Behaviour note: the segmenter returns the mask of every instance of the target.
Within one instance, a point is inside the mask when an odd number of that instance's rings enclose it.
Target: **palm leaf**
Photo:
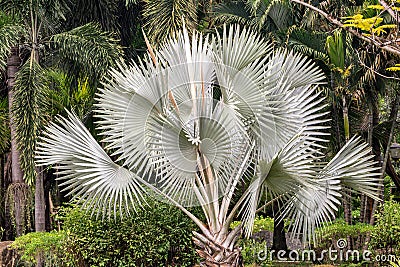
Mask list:
[[[240,1],[227,1],[214,5],[213,10],[213,16],[217,23],[226,24],[231,24],[235,23],[245,26],[243,25],[251,26],[253,22],[252,19],[252,15],[248,7],[244,1],[238,0]]]
[[[32,25],[31,24],[31,15],[35,16],[41,26],[41,32],[44,36],[48,36],[60,30],[65,22],[66,17],[64,16],[69,9],[68,5],[72,4],[67,0],[28,0],[4,0],[0,2],[0,9],[9,14],[15,17],[17,21],[21,21],[20,24],[24,24],[25,29],[29,29]]]
[[[309,56],[315,59],[321,60],[327,63],[329,58],[324,49],[326,40],[327,34],[323,32],[309,32],[304,29],[296,27],[290,31],[288,42],[288,46],[294,50],[301,53]]]
[[[348,187],[355,191],[365,194],[375,199],[379,198],[379,173],[376,171],[380,168],[374,167],[375,163],[371,160],[373,156],[370,153],[370,148],[358,137],[353,137],[326,166],[321,165],[314,178],[317,186],[312,188],[308,186],[300,188],[284,205],[284,216],[294,219],[291,228],[294,233],[302,232],[304,241],[309,240],[313,240],[315,228],[332,219],[340,204],[341,191],[344,186]]]
[[[0,12],[0,70],[4,69],[6,65],[6,60],[10,53],[10,48],[18,44],[20,37],[25,33],[24,29],[20,24],[16,23],[13,19],[2,12]]]
[[[29,184],[33,184],[36,176],[34,157],[36,146],[36,142],[40,132],[45,124],[46,116],[45,110],[47,109],[46,94],[48,90],[48,82],[44,73],[44,70],[35,62],[27,61],[18,71],[14,88],[14,96],[12,109],[16,132],[16,137],[18,148],[21,152],[21,166],[24,171],[24,179]]]
[[[168,36],[173,36],[183,29],[182,26],[182,21],[190,33],[196,28],[197,20],[197,14],[196,3],[192,0],[146,0],[143,12],[144,21],[146,21],[144,26],[150,38],[150,40],[154,45],[163,43],[166,40]]]
[[[39,165],[55,165],[58,172],[64,181],[60,186],[65,186],[65,190],[73,189],[68,194],[73,196],[86,207],[107,214],[116,214],[117,211],[130,213],[131,208],[136,208],[143,200],[143,196],[145,192],[141,183],[136,174],[114,163],[89,132],[74,114],[69,113],[69,119],[58,118],[57,121],[60,126],[54,123],[47,127],[46,132],[38,144],[38,153],[36,158]]]
[[[5,153],[8,149],[10,142],[10,129],[8,123],[9,123],[8,112],[8,103],[7,98],[1,99],[0,97],[0,154],[1,154]]]
[[[95,80],[105,74],[108,69],[115,65],[115,63],[119,61],[122,56],[122,50],[117,41],[112,34],[102,31],[98,25],[94,23],[88,23],[88,24],[78,27],[69,31],[57,34],[52,36],[52,40],[58,52],[58,55],[61,59],[62,63],[61,67],[65,67],[63,60],[71,62],[74,73],[78,72]]]

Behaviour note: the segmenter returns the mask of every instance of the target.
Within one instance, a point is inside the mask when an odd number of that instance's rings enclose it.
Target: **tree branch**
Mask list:
[[[353,29],[348,27],[344,27],[343,23],[342,23],[337,19],[331,15],[314,6],[302,1],[303,0],[289,0],[296,3],[297,3],[306,7],[318,13],[324,17],[330,22],[335,25],[345,30],[358,38],[371,44],[381,49],[393,54],[400,56],[400,49],[396,47],[389,45],[385,45],[381,42],[377,40],[364,35],[361,33]]]
[[[398,23],[400,23],[400,19],[398,15],[399,14],[396,14],[392,8],[383,0],[379,0],[379,2],[385,9],[393,18]]]

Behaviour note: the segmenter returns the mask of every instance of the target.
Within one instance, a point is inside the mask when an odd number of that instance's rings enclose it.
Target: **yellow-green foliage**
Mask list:
[[[375,213],[376,223],[371,234],[371,240],[369,245],[370,250],[375,251],[382,251],[387,254],[397,255],[395,256],[400,257],[400,204],[392,200],[390,201],[385,201],[385,203],[379,207],[378,213]]]
[[[366,31],[379,36],[380,35],[384,33],[388,33],[384,30],[386,29],[392,29],[397,27],[397,25],[393,24],[389,24],[379,25],[383,22],[383,18],[376,16],[370,18],[366,18],[361,14],[357,14],[348,17],[344,17],[345,21],[343,26],[346,27],[352,27],[360,29],[363,31]]]
[[[380,10],[384,10],[385,8],[381,5],[369,5],[368,8]],[[396,11],[400,11],[400,7],[392,6],[391,9]],[[399,2],[400,2],[400,1],[396,1]]]
[[[256,217],[254,223],[253,228],[253,232],[255,233],[263,230],[272,232],[274,229],[274,219],[269,217],[264,218],[263,216],[258,216],[260,217]],[[241,221],[233,221],[230,226],[232,229],[240,225]]]
[[[57,258],[62,255],[56,255],[57,253],[62,251],[63,242],[66,237],[64,231],[54,231],[50,232],[35,232],[24,235],[16,238],[16,240],[12,243],[11,247],[20,251],[22,255],[21,258],[24,261],[32,263],[36,263],[36,257],[39,253],[43,255],[47,258],[52,257]]]
[[[395,64],[395,66],[387,68],[386,70],[391,71],[400,71],[400,64]]]

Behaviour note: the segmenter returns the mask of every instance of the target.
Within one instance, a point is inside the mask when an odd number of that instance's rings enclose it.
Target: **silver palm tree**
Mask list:
[[[104,146],[99,145],[75,115],[71,112],[68,118],[60,118],[49,126],[40,143],[37,152],[37,164],[56,166],[66,189],[87,208],[109,216],[118,212],[129,213],[140,206],[146,194],[156,195],[179,208],[197,224],[200,230],[193,238],[205,266],[238,266],[240,261],[240,250],[235,243],[243,230],[250,236],[256,212],[265,196],[280,200],[282,217],[290,218],[292,233],[302,234],[304,241],[313,240],[315,227],[333,218],[339,206],[343,185],[376,198],[378,189],[375,171],[368,146],[356,137],[352,138],[330,162],[323,162],[322,152],[327,126],[324,111],[324,100],[316,88],[325,79],[319,69],[304,57],[281,50],[274,52],[269,44],[255,33],[234,25],[211,37],[194,34],[191,39],[186,30],[168,41],[156,52],[150,48],[146,57],[138,63],[112,70],[104,88],[99,91],[97,104],[98,128],[104,136]],[[187,206],[200,205],[206,218],[204,222],[191,213]],[[232,200],[242,179],[248,184],[243,194]],[[239,215],[243,224],[231,230],[230,223]]]

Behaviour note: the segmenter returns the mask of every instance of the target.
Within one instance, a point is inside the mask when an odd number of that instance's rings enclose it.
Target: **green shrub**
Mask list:
[[[64,210],[63,227],[68,237],[68,245],[74,258],[92,267],[101,266],[125,267],[130,266],[192,266],[198,259],[192,243],[192,231],[197,230],[195,224],[182,212],[174,206],[148,199],[148,207],[129,217],[122,219],[118,216],[116,220],[107,221],[97,220],[86,214],[77,207]]]
[[[376,219],[376,223],[374,228],[371,234],[370,249],[375,251],[379,250],[384,252],[387,254],[394,254],[400,257],[400,204],[393,201],[387,201],[382,205],[380,206],[378,211],[375,215]]]
[[[267,231],[273,232],[274,228],[274,219],[269,217],[264,218],[263,216],[257,216],[255,219],[253,227],[253,233],[256,233],[264,230]],[[230,226],[232,229],[239,225],[242,222],[240,221],[233,221]]]
[[[340,239],[347,239],[348,236],[351,240],[353,240],[353,249],[357,250],[361,250],[366,243],[367,237],[373,229],[374,227],[368,224],[360,223],[353,225],[349,225],[342,219],[338,219],[333,222],[322,227],[317,230],[318,242],[316,245],[316,249],[327,249],[331,247],[336,247],[336,242]]]
[[[142,266],[192,266],[198,262],[197,254],[192,243],[192,231],[198,230],[193,222],[182,212],[174,206],[148,199],[148,206],[129,217],[122,218],[118,215],[116,219],[106,220],[96,219],[92,217],[78,206],[74,206],[61,209],[57,219],[61,221],[63,230],[58,232],[44,233],[31,233],[18,238],[13,246],[21,251],[24,266],[30,266],[35,263],[36,254],[40,252],[45,260],[45,266],[57,266],[98,267],[102,266],[117,267]]]
[[[238,241],[239,247],[243,248],[242,249],[241,253],[242,251],[243,262],[245,266],[271,266],[271,263],[267,246],[266,241],[260,242],[256,240],[252,239],[242,239]],[[260,259],[259,257],[260,254]]]
[[[27,234],[16,238],[16,240],[11,244],[11,248],[18,250],[22,260],[25,266],[34,265],[36,262],[36,257],[41,254],[46,266],[61,266],[62,263],[65,262],[67,254],[63,253],[63,248],[65,244],[66,236],[65,231],[53,231],[51,232],[36,232]]]

